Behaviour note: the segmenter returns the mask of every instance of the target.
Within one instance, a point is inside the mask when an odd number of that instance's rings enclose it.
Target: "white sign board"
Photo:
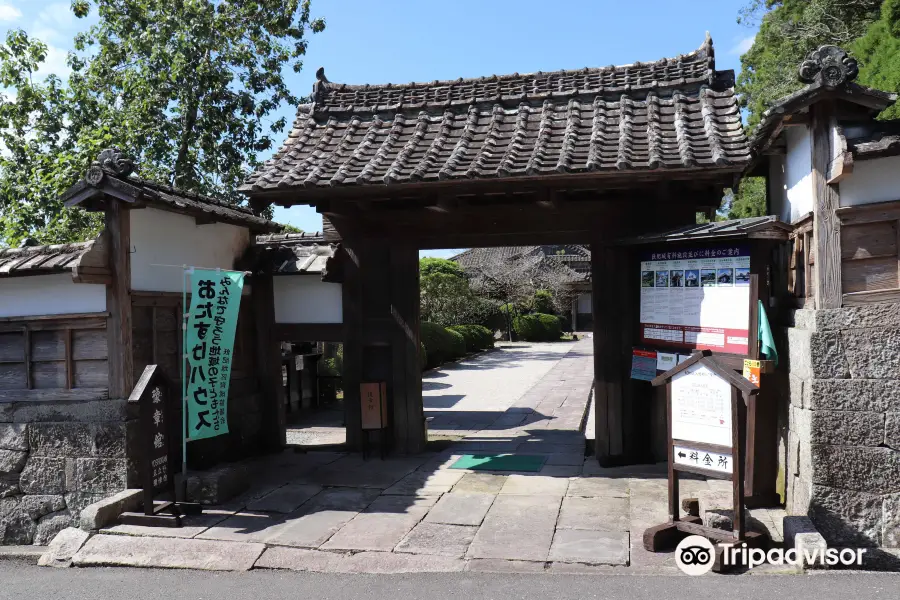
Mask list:
[[[672,439],[677,440],[692,441],[728,447],[732,446],[732,385],[700,362],[673,376],[671,383]]]
[[[719,453],[701,450],[676,444],[674,447],[674,457],[676,465],[681,465],[697,467],[725,474],[733,474],[732,454]]]

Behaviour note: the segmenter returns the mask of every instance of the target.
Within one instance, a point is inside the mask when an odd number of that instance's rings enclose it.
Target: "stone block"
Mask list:
[[[900,453],[889,448],[880,447],[876,448],[812,444],[812,483],[824,486],[874,494],[885,494],[900,490]]]
[[[73,564],[77,566],[116,566],[199,569],[206,570],[244,571],[250,570],[265,548],[264,544],[169,538],[137,537],[113,535],[95,535],[73,556]]]
[[[826,540],[820,533],[796,533],[794,546],[797,551],[797,556],[801,560],[800,569],[817,569],[824,568],[823,560],[824,554],[828,546]]]
[[[800,439],[798,435],[791,433],[788,440],[787,447],[787,452],[786,473],[789,478],[798,475],[799,471],[799,465]]]
[[[46,515],[63,510],[66,506],[65,500],[62,495],[25,495],[20,498],[19,506],[21,510],[27,513],[31,519],[37,520]]]
[[[7,450],[27,451],[29,449],[27,435],[27,424],[4,423],[0,425],[0,449]]]
[[[810,358],[811,374],[813,378],[824,379],[845,379],[849,377],[851,372],[848,363],[848,359],[845,355],[844,339],[840,332],[816,332],[810,336]]]
[[[249,472],[246,464],[227,464],[205,471],[188,474],[187,483],[187,496],[188,500],[208,505],[221,504],[246,490],[249,486]]]
[[[814,443],[853,446],[881,446],[884,439],[885,414],[872,412],[836,411],[817,410],[811,412],[811,436],[810,441]]]
[[[78,458],[74,462],[74,473],[71,480],[67,482],[67,491],[89,491],[93,493],[115,492],[126,488],[126,471],[127,465],[125,459]]]
[[[895,450],[900,450],[900,412],[888,412],[886,415],[884,434],[884,445],[885,445]]]
[[[11,473],[17,473],[21,471],[25,464],[29,455],[27,451],[0,449],[0,472]]]
[[[66,490],[65,458],[42,457],[30,456],[20,476],[20,488],[25,494],[48,495],[56,495],[63,494]]]
[[[795,547],[796,543],[795,538],[797,534],[812,533],[818,534],[818,531],[808,516],[800,515],[787,515],[783,517],[783,527],[784,543],[786,548]]]
[[[843,331],[841,335],[850,374],[853,378],[866,379],[897,379],[900,368],[900,328],[879,327],[870,329],[856,329]]]
[[[808,512],[812,488],[812,485],[808,478],[793,477],[788,488],[787,509],[791,514],[805,514]]]
[[[72,492],[64,495],[67,507],[73,515],[73,517],[79,515],[82,510],[93,503],[103,500],[108,495],[103,493],[81,492]]]
[[[810,440],[812,435],[811,421],[812,417],[812,411],[800,408],[794,406],[790,406],[788,415],[789,417],[789,430],[801,440]]]
[[[787,323],[793,328],[803,329],[812,331],[816,329],[816,311],[812,309],[798,309],[787,312]]]
[[[627,531],[566,530],[560,528],[555,534],[548,556],[548,561],[614,565],[627,565],[629,554],[629,535]]]
[[[93,429],[92,424],[82,423],[61,423],[52,422],[32,424],[29,429],[29,445],[34,456],[57,457],[73,458],[91,456],[94,448]]]
[[[4,513],[0,512],[0,545],[31,544],[33,539],[37,524],[23,511],[13,508]]]
[[[900,327],[900,304],[892,303],[880,303],[865,306],[818,310],[813,312],[815,323],[814,327],[818,331],[829,331],[864,328]]]
[[[0,403],[0,423],[10,423],[14,421],[14,411],[15,405],[12,403]]]
[[[70,567],[72,558],[89,539],[90,534],[75,528],[70,527],[63,530],[56,535],[50,542],[47,550],[38,561],[38,565],[42,566],[57,567]]]
[[[797,376],[793,373],[788,374],[790,405],[802,408],[809,408],[808,394],[810,389],[808,380]]]
[[[886,548],[890,548],[895,549],[900,548],[900,493],[895,493],[884,496],[882,500],[882,528],[881,545]]]
[[[20,494],[19,481],[19,474],[0,473],[0,499],[1,499]]]
[[[829,544],[868,547],[880,545],[883,525],[883,504],[881,496],[813,484],[808,514],[811,521]]]
[[[123,512],[131,512],[136,511],[142,506],[143,498],[143,489],[127,489],[80,508],[78,526],[87,531],[97,530],[114,523]]]
[[[835,380],[816,379],[809,382],[810,392],[810,403],[809,407],[815,410],[835,410],[881,412],[888,410],[891,405],[900,406],[900,381],[892,380],[853,379]]]
[[[74,520],[68,510],[62,510],[47,515],[40,519],[37,525],[34,535],[33,544],[38,545],[46,545],[50,543],[58,533],[71,526]]]
[[[126,458],[126,424],[122,423],[99,423],[94,426],[93,436],[94,446],[93,450],[96,457],[109,458]]]
[[[15,403],[12,421],[16,423],[34,423],[57,422],[89,423],[125,421],[127,416],[127,399],[99,399],[90,401],[30,402]]]
[[[795,328],[789,328],[786,333],[788,364],[789,373],[794,376],[800,379],[810,379],[812,376],[811,351],[811,340],[812,332],[807,330]]]

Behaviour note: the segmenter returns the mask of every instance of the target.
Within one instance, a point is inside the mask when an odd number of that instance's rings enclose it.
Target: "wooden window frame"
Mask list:
[[[835,215],[842,226],[867,225],[883,223],[891,223],[895,226],[898,269],[898,278],[897,287],[886,289],[861,291],[842,293],[842,306],[858,306],[876,303],[893,303],[900,302],[900,200],[842,207],[835,210]]]

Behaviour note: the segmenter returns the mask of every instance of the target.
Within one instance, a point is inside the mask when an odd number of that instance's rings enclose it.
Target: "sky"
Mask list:
[[[714,41],[717,69],[741,70],[739,56],[751,46],[756,31],[736,22],[739,10],[749,0],[692,0],[683,3],[670,0],[378,0],[312,0],[312,14],[326,18],[326,31],[311,36],[302,72],[287,74],[288,84],[300,95],[310,94],[316,69],[323,66],[330,82],[358,84],[400,83],[614,65],[651,61],[692,51],[701,45],[708,30]],[[0,0],[0,28],[21,28],[49,45],[47,71],[66,77],[65,59],[75,34],[89,26],[94,19],[76,19],[72,14],[68,3],[49,0]],[[276,208],[275,219],[311,232],[321,230],[321,217],[308,207]],[[290,124],[295,113],[291,107],[283,107],[273,120],[284,114]],[[429,250],[428,255],[446,257],[454,252]]]

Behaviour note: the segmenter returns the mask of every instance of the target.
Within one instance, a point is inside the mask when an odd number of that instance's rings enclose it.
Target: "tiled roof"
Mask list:
[[[305,245],[322,244],[326,242],[322,232],[302,232],[300,233],[287,233],[279,234],[257,235],[256,240],[257,245]]]
[[[106,255],[101,243],[98,239],[85,242],[55,245],[37,246],[28,246],[20,248],[0,248],[0,277],[49,274],[71,271],[80,266],[88,266],[98,269],[106,268]]]
[[[465,270],[472,270],[486,263],[495,263],[507,260],[530,260],[536,264],[541,263],[547,264],[549,268],[565,268],[570,274],[570,278],[574,281],[589,279],[590,275],[590,250],[582,245],[567,245],[563,246],[528,246],[471,248],[451,258]]]
[[[678,57],[624,66],[395,85],[352,85],[330,83],[323,78],[314,86],[313,103],[301,106],[285,145],[250,177],[240,189],[249,193],[287,188],[322,188],[353,185],[366,186],[423,181],[527,176],[598,171],[622,172],[743,165],[750,157],[733,88],[733,72],[716,72],[712,43],[709,38],[698,50]]]
[[[848,148],[856,158],[861,159],[877,158],[900,155],[900,120],[889,120],[885,121],[873,121],[862,127],[845,127],[844,131],[847,139]]]
[[[620,241],[625,244],[638,244],[662,242],[673,242],[720,238],[728,239],[733,238],[759,238],[787,240],[793,229],[790,225],[784,223],[776,216],[762,216],[723,221],[717,221],[687,226],[665,232],[640,236]]]
[[[327,272],[330,260],[335,256],[336,251],[335,246],[325,243],[320,233],[311,234],[305,233],[298,233],[265,235],[257,236],[254,250],[259,259],[266,261],[271,267],[272,272],[278,274],[323,274]]]

